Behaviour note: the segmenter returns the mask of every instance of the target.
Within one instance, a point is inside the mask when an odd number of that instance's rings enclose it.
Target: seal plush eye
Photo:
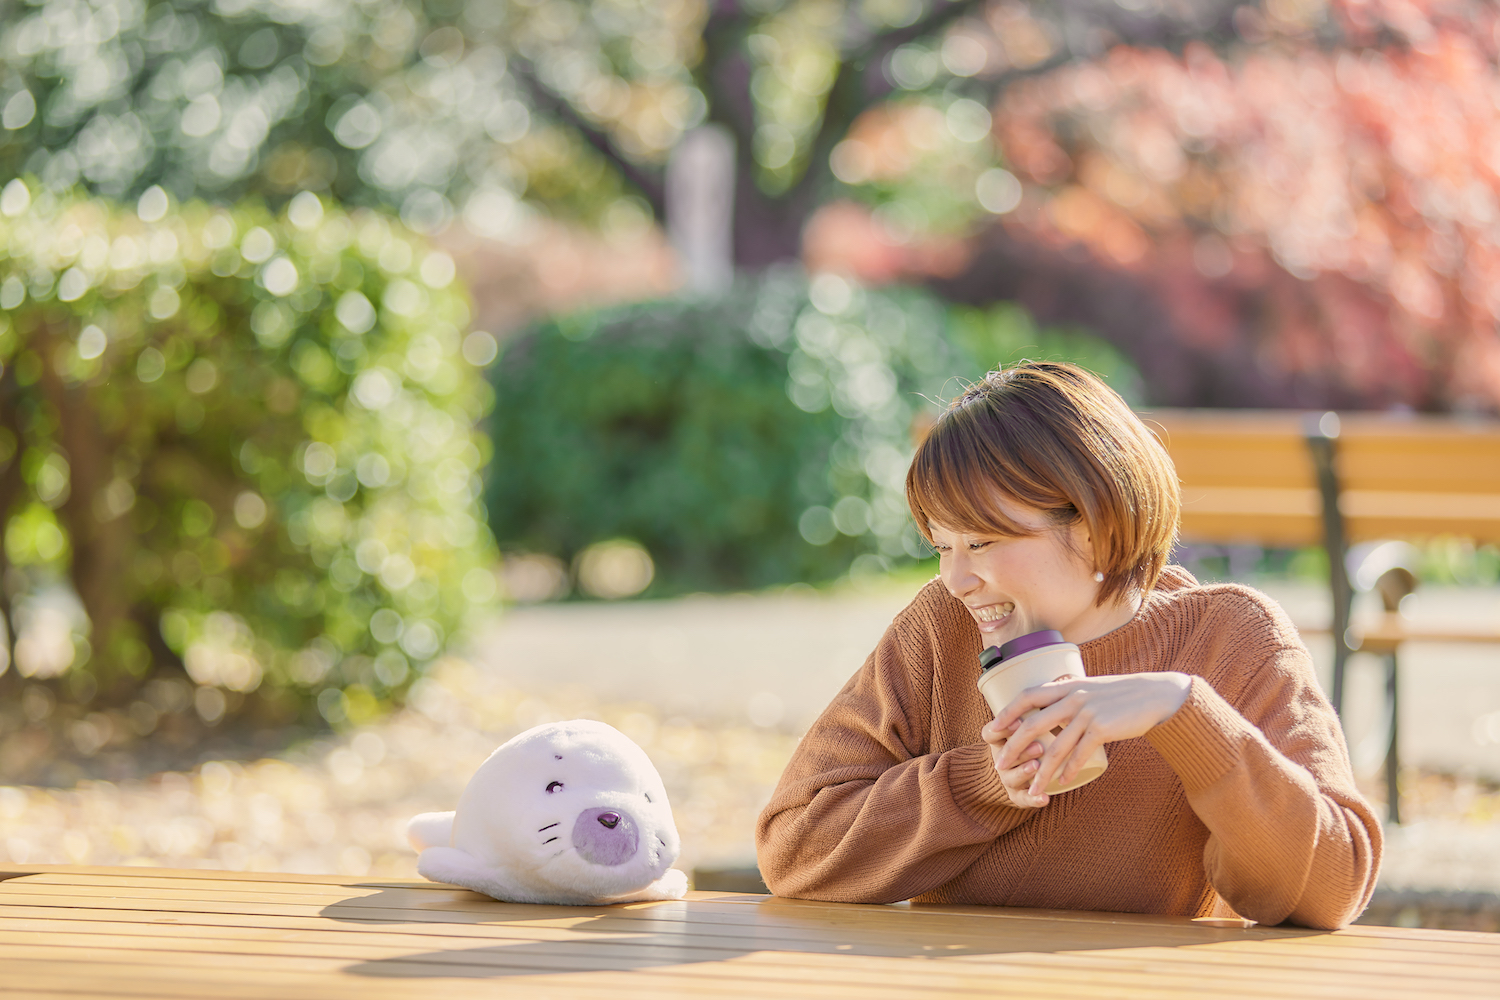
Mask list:
[[[558,781],[551,781],[546,787],[546,791],[549,793],[553,793],[560,790],[564,787],[563,783]]]

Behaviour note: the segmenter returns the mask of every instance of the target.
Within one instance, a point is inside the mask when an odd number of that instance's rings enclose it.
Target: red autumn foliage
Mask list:
[[[1087,324],[1135,357],[1158,401],[1189,405],[1390,407],[1495,412],[1500,406],[1500,7],[1483,3],[1340,0],[1315,35],[1316,6],[1273,0],[1264,17],[1244,7],[1236,22],[1247,41],[1222,54],[1196,43],[1180,52],[1124,46],[1009,87],[994,108],[994,135],[1007,164],[1025,183],[1021,205],[972,239],[967,269],[933,282],[960,302],[1017,298],[1045,321]],[[921,278],[942,270],[920,266],[912,250],[874,253],[874,239],[859,233],[865,252],[841,261],[836,241],[815,227],[830,264],[855,270],[879,257],[868,278],[888,281],[893,269]]]
[[[1099,266],[1129,273],[1155,292],[1186,348],[1226,348],[1239,339],[1265,374],[1306,378],[1341,400],[1429,409],[1495,409],[1500,399],[1500,76],[1496,70],[1497,10],[1491,6],[1391,3],[1339,7],[1347,42],[1334,50],[1279,37],[1224,58],[1197,44],[1179,56],[1159,49],[1114,48],[1097,62],[1075,65],[1012,88],[996,108],[996,134],[1009,164],[1029,183],[1025,201],[1008,224],[1014,238],[1054,246],[1085,245]]]

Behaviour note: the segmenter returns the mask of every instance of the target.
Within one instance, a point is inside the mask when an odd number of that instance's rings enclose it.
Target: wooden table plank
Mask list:
[[[479,925],[474,934],[485,935],[513,920],[518,926],[576,928],[585,921],[591,931],[620,933],[668,930],[690,924],[695,935],[744,933],[736,928],[753,928],[757,941],[767,947],[837,940],[840,934],[858,933],[870,947],[885,941],[906,942],[936,935],[946,940],[993,944],[999,936],[1010,950],[1070,941],[1096,945],[1191,944],[1242,939],[1246,933],[1199,927],[1173,918],[1120,917],[1113,915],[1051,917],[1039,911],[1008,911],[996,908],[970,908],[973,912],[925,913],[919,924],[909,918],[921,911],[896,907],[869,907],[759,899],[759,906],[723,905],[723,895],[697,894],[690,919],[684,916],[686,904],[673,902],[612,907],[535,907],[495,903],[461,890],[446,890],[461,913],[433,904],[434,909],[288,906],[207,899],[181,899],[176,892],[125,898],[96,892],[85,910],[76,898],[55,918],[74,919],[87,914],[139,912],[156,921],[211,922],[216,915],[246,917],[250,923],[289,919],[312,920],[329,917],[362,926],[418,920],[427,934],[440,924],[453,934],[457,927]],[[1254,929],[1253,939],[1318,940],[1321,948],[1427,951],[1433,945],[1411,940],[1424,932],[1355,927],[1332,938],[1289,929]],[[46,916],[50,904],[68,900],[55,889],[45,895],[27,894],[14,880],[2,894],[10,912],[29,904],[27,912]],[[1472,932],[1440,932],[1445,961],[1452,961],[1455,949],[1493,955],[1493,936]],[[347,896],[355,905],[372,898],[357,886]]]
[[[65,933],[87,939],[69,942],[69,947],[153,947],[160,951],[206,951],[230,953],[258,953],[285,948],[288,954],[364,959],[379,954],[411,954],[422,948],[456,952],[476,939],[451,939],[397,931],[353,932],[323,928],[203,927],[174,928],[175,934],[161,934],[161,927],[119,922],[72,921]],[[763,941],[730,943],[732,938],[705,939],[683,936],[671,945],[675,951],[738,955],[761,951],[771,954],[842,954],[882,957],[865,943],[805,944],[799,950],[757,948]],[[573,942],[628,954],[651,949],[653,939],[643,935],[581,936],[556,931],[524,936],[478,938],[513,949]],[[56,922],[0,917],[0,948],[12,944],[60,945]],[[1178,956],[1184,964],[1252,965],[1264,961],[1259,949],[1234,949],[1227,944],[1197,946],[1190,956]],[[976,949],[954,944],[926,946],[915,956],[981,962],[1028,954],[1023,949]],[[1310,952],[1295,956],[1284,968],[1339,969],[1348,966],[1350,959]],[[1431,975],[1430,963],[1405,959],[1399,952],[1385,957],[1383,973]],[[1497,972],[1495,963],[1460,962],[1447,964],[1457,973],[1471,968],[1474,976],[1491,977]],[[1160,953],[1160,949],[1136,948],[1131,953]]]
[[[431,936],[441,928],[443,934],[496,939],[538,939],[562,937],[582,927],[595,933],[689,932],[696,939],[713,946],[722,933],[736,934],[733,928],[678,919],[643,922],[640,914],[612,913],[547,921],[528,920],[512,923],[451,925],[431,920],[448,916],[440,912],[408,914],[407,932]],[[1203,944],[1211,940],[1233,941],[1239,938],[1206,936],[1199,928],[1181,927],[1178,934],[1121,935],[1119,928],[1112,933],[1094,933],[1081,938],[1060,932],[1049,921],[1034,925],[1012,920],[1006,932],[990,934],[972,919],[962,919],[958,924],[930,928],[942,940],[1014,951],[1035,947],[1114,946],[1153,944]],[[325,924],[357,928],[389,926],[389,921],[325,921],[314,915],[298,916],[199,913],[170,917],[151,909],[16,907],[21,899],[13,897],[5,912],[62,921],[93,920],[107,914],[114,920],[133,913],[141,921],[153,923],[153,932],[169,934],[168,928],[225,924],[297,927]],[[1432,960],[1447,964],[1462,963],[1465,952],[1494,963],[1494,948],[1487,935],[1450,933],[1436,943],[1410,939],[1413,932],[1386,942],[1355,930],[1331,938],[1319,935],[1319,951],[1358,952],[1360,961],[1378,961],[1401,954],[1422,955],[1434,952]],[[847,907],[887,916],[886,929],[867,924],[863,928],[851,926],[806,927],[805,921],[791,927],[780,921],[764,921],[754,930],[753,941],[758,947],[808,947],[814,944],[835,945],[846,935],[857,934],[865,949],[891,943],[926,940],[933,937],[914,928],[904,929],[889,923],[893,908]],[[670,904],[658,904],[659,913]]]
[[[692,893],[687,900],[605,907],[552,907],[499,903],[464,890],[427,883],[281,875],[68,867],[0,868],[0,976],[7,996],[276,997],[493,997],[496,987],[546,997],[724,996],[867,997],[994,995],[1000,983],[1006,996],[1132,997],[1214,995],[1252,998],[1318,997],[1493,996],[1500,977],[1500,935],[1359,927],[1331,935],[1288,928],[1223,929],[1167,917],[975,907],[855,906],[722,893]]]
[[[327,935],[274,933],[184,937],[166,943],[130,927],[98,930],[87,941],[90,962],[122,950],[125,956],[152,954],[205,954],[225,956],[230,963],[244,956],[320,958],[344,962],[367,962],[388,959],[427,965],[444,964],[481,969],[510,968],[578,968],[580,963],[628,964],[631,958],[647,964],[669,964],[675,960],[698,962],[730,961],[748,954],[732,948],[697,948],[684,944],[667,947],[626,939],[596,939],[579,943],[570,954],[551,946],[555,941],[522,942],[519,946],[461,951],[413,952],[413,943],[396,935],[371,936],[333,941]],[[1149,969],[1162,982],[1207,976],[1254,975],[1262,986],[1280,982],[1295,992],[1316,985],[1338,985],[1347,981],[1352,965],[1315,956],[1266,968],[1263,956],[1196,949],[1188,960],[1166,948],[1140,948],[1113,952],[1074,953],[1072,957],[1092,964]],[[1433,977],[1433,968],[1421,963],[1386,962],[1379,969],[1387,991],[1418,990]],[[59,947],[56,934],[46,930],[24,932],[6,929],[0,946],[0,962],[10,955],[6,948],[21,948],[20,954],[39,956]],[[910,980],[909,963],[898,959],[870,960],[845,978],[851,983],[875,977],[870,984]],[[1051,957],[1020,954],[948,956],[938,951],[931,959],[975,965],[1034,966],[1051,962]],[[758,953],[756,961],[794,969],[821,970],[830,956],[843,958],[834,950],[811,954]],[[1493,995],[1500,966],[1453,971],[1449,978],[1480,997]]]
[[[840,941],[840,935],[857,933],[868,948],[892,941],[909,942],[937,935],[944,940],[994,945],[998,939],[1009,950],[1023,950],[1032,945],[1066,947],[1070,942],[1082,945],[1201,944],[1213,940],[1232,941],[1240,938],[1189,926],[1175,928],[1176,934],[1152,930],[1142,938],[1143,929],[1105,925],[1081,938],[1059,931],[1052,922],[1012,920],[994,935],[970,915],[954,915],[942,924],[921,930],[900,919],[898,908],[844,907],[844,924],[829,919],[810,926],[807,921],[761,920],[754,928],[754,941],[762,947],[799,946]],[[589,931],[619,933],[686,930],[709,944],[714,936],[738,931],[700,919],[696,911],[688,922],[680,917],[685,904],[654,904],[649,914],[617,908],[583,908],[583,915],[556,919],[487,923],[468,920],[458,926],[441,922],[454,916],[440,911],[404,912],[410,931],[429,935],[438,932],[486,937],[543,937],[542,928],[576,929],[586,924]],[[320,920],[321,914],[249,914],[209,902],[197,913],[168,915],[144,905],[120,910],[114,900],[99,900],[93,908],[16,906],[28,897],[6,892],[10,904],[5,911],[62,920],[94,919],[108,913],[113,920],[134,912],[141,920],[172,927],[213,923],[288,925],[328,923],[357,927],[389,926],[390,921]],[[1413,931],[1389,941],[1370,941],[1372,929],[1357,928],[1334,937],[1317,936],[1321,951],[1331,947],[1385,955],[1398,951],[1430,952],[1434,943],[1412,940]],[[1448,932],[1438,945],[1442,962],[1454,963],[1463,951],[1493,957],[1494,947],[1489,935]],[[849,917],[877,917],[874,923]],[[520,932],[501,929],[513,926],[523,928]],[[1279,932],[1256,931],[1258,937]],[[557,911],[577,908],[535,908]],[[498,910],[507,909],[501,904],[489,904]]]
[[[374,879],[352,879],[348,876],[300,873],[233,871],[209,868],[179,869],[151,866],[103,866],[39,864],[35,865],[0,862],[0,880],[17,873],[33,875],[59,875],[68,877],[93,876],[112,878],[153,878],[176,880],[185,878],[237,883],[268,882],[287,884],[346,886],[356,884],[397,884],[409,886],[429,886],[440,891],[447,887],[430,882]]]
[[[780,950],[765,942],[741,942],[738,946],[683,937],[668,940],[668,947],[653,946],[642,936],[585,939],[538,935],[528,938],[452,941],[415,935],[342,933],[323,930],[278,930],[263,928],[220,930],[193,928],[188,936],[155,938],[158,952],[203,950],[233,953],[282,949],[287,953],[367,961],[384,956],[427,955],[427,960],[464,962],[469,952],[482,953],[503,946],[507,957],[529,956],[536,951],[590,954],[596,962],[635,951],[654,960],[664,955],[692,962],[739,958],[758,947],[784,964],[820,964],[814,954],[865,958],[865,964],[898,965],[906,959],[885,958],[865,945],[791,945]],[[1279,955],[1270,978],[1292,977],[1292,981],[1327,972],[1341,977],[1378,971],[1381,977],[1416,977],[1425,980],[1440,972],[1456,983],[1474,980],[1485,985],[1500,979],[1500,964],[1460,960],[1444,963],[1402,960],[1402,953],[1336,956],[1310,952],[1289,957]],[[1214,973],[1253,972],[1266,967],[1265,951],[1249,948],[1235,949],[1231,942],[1177,951],[1173,959],[1177,967],[1194,975]],[[911,951],[910,957],[938,957],[947,961],[1031,963],[1033,958],[1015,948],[992,948],[978,954],[966,948],[961,954]],[[85,947],[93,948],[110,935],[128,939],[144,933],[137,925],[89,925],[94,935]],[[1174,952],[1138,947],[1131,950],[1117,949],[1119,956],[1159,956]],[[45,923],[26,928],[34,934],[57,934]],[[0,939],[9,940],[11,926],[0,928]],[[14,935],[28,944],[36,939],[29,935]],[[1083,958],[1103,951],[1070,953]],[[467,947],[477,944],[491,944],[490,949]]]
[[[684,917],[685,904],[654,904],[647,913],[616,908],[582,908],[584,913],[559,919],[506,921],[498,913],[491,922],[483,922],[483,914],[460,914],[475,936],[496,939],[562,939],[587,930],[590,935],[671,933],[690,936],[699,946],[712,947],[749,940],[760,948],[832,947],[854,936],[864,951],[895,947],[910,948],[923,942],[954,942],[964,947],[1008,952],[1034,950],[1162,945],[1196,945],[1243,940],[1280,940],[1294,931],[1226,931],[1189,925],[1159,928],[1103,923],[1096,924],[1017,919],[1004,923],[984,922],[970,915],[956,915],[949,921],[918,928],[892,908],[845,907],[844,922],[764,919],[754,924],[723,924]],[[166,937],[172,934],[166,927],[202,926],[222,917],[250,918],[238,922],[261,926],[297,921],[313,924],[329,922],[326,909],[241,904],[237,906],[216,901],[170,901],[171,911],[153,900],[89,897],[89,906],[35,906],[38,897],[10,890],[0,894],[7,911],[64,922],[135,913]],[[454,914],[441,911],[382,911],[399,912],[405,921],[418,924],[425,935],[436,933],[434,924],[452,930]],[[1339,943],[1339,951],[1371,952],[1360,960],[1380,960],[1393,951],[1386,943],[1361,943],[1362,937],[1354,933]],[[1464,950],[1494,956],[1493,947],[1461,940],[1444,940],[1442,963],[1452,964]],[[333,918],[357,927],[380,927],[397,921]],[[1401,950],[1421,953],[1431,948],[1412,946]],[[497,910],[527,908],[489,904]],[[40,897],[54,905],[59,897]]]
[[[705,963],[629,969],[581,970],[554,967],[545,975],[523,968],[433,966],[425,962],[386,962],[377,976],[349,976],[336,963],[292,962],[284,958],[247,965],[227,965],[206,955],[203,963],[178,962],[156,966],[139,963],[113,963],[101,955],[88,962],[85,973],[75,969],[59,975],[56,961],[45,955],[5,961],[7,984],[50,982],[97,988],[121,981],[147,986],[159,996],[211,985],[214,996],[283,990],[288,984],[318,981],[317,995],[388,995],[405,983],[409,996],[440,989],[446,997],[466,985],[517,986],[539,982],[591,987],[596,995],[672,994],[762,996],[778,994],[825,997],[993,994],[997,983],[1005,984],[1005,993],[1090,997],[1200,995],[1209,983],[1217,996],[1402,997],[1432,995],[1430,979],[1373,982],[1345,977],[1312,978],[1272,984],[1223,976],[1186,976],[1175,972],[1170,961],[1155,964],[1113,961],[1084,966],[1056,961],[1050,967],[1009,962],[972,970],[935,960],[899,970],[828,963],[822,967],[768,967],[761,955],[736,963]],[[1493,981],[1442,996],[1493,996]]]
[[[714,963],[606,970],[554,968],[543,974],[529,968],[437,967],[425,962],[386,962],[378,976],[340,976],[336,963],[294,962],[284,958],[252,964],[218,964],[211,959],[158,966],[94,959],[83,974],[77,969],[62,973],[52,956],[42,955],[5,961],[7,983],[102,986],[122,981],[165,995],[186,986],[219,995],[281,989],[291,984],[318,981],[318,995],[326,995],[325,981],[335,988],[333,994],[387,995],[404,984],[410,995],[439,990],[446,996],[468,984],[509,988],[541,981],[591,987],[596,995],[668,994],[764,996],[778,994],[824,997],[992,994],[1001,982],[1007,994],[1032,991],[1060,996],[1095,997],[1197,995],[1211,982],[1216,995],[1254,997],[1294,995],[1300,997],[1409,997],[1422,992],[1429,981],[1370,983],[1331,978],[1270,985],[1247,980],[1173,975],[1170,961],[1155,968],[1140,964],[1101,963],[1088,968],[1066,963],[1040,967],[1014,963],[970,969],[934,961],[896,971],[832,965],[821,968],[769,967],[753,958],[741,963]],[[1448,995],[1493,996],[1493,984],[1475,984],[1471,990]]]
[[[426,910],[429,902],[446,913],[470,913],[490,918],[512,915],[534,921],[554,914],[561,918],[603,914],[661,920],[683,904],[668,902],[603,907],[541,906],[499,903],[477,893],[425,881],[351,879],[347,877],[290,875],[139,868],[91,868],[67,866],[39,866],[48,870],[11,886],[63,886],[127,888],[161,886],[164,893],[175,897],[180,887],[196,890],[182,895],[189,899],[238,898],[243,893],[266,892],[268,902],[284,894],[337,900],[362,909],[366,900],[385,891],[400,915],[410,903],[399,901],[397,894],[404,890],[419,894],[409,897]],[[931,920],[941,920],[955,929],[972,925],[974,920],[1035,922],[1039,917],[1055,923],[1091,925],[1091,934],[1110,928],[1153,926],[1180,934],[1198,933],[1198,925],[1177,918],[1130,914],[969,906],[863,906],[720,892],[693,892],[689,897],[694,903],[694,922],[764,923],[768,909],[827,927],[886,921],[893,912],[903,911]],[[1447,941],[1466,939],[1488,946],[1496,937],[1482,932],[1436,932],[1357,925],[1340,932],[1337,939],[1379,937],[1406,940],[1436,935]],[[1298,928],[1258,928],[1256,934],[1306,938],[1310,933]],[[242,889],[237,882],[268,883]],[[0,879],[10,866],[0,865]]]

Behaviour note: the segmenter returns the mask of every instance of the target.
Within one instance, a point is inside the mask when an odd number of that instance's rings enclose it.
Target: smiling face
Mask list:
[[[1180,489],[1167,452],[1123,400],[1098,378],[1076,366],[1058,362],[1025,362],[990,374],[970,387],[941,414],[918,446],[906,478],[907,498],[916,525],[939,547],[967,557],[946,559],[943,576],[952,592],[969,606],[988,641],[1051,626],[1073,639],[1091,638],[1129,619],[1129,612],[1154,585],[1174,546],[1180,506]],[[1098,616],[1085,607],[1091,597],[1100,609]],[[1059,532],[1053,525],[1078,525]]]
[[[1070,642],[1079,643],[1105,634],[1130,620],[1139,604],[1138,595],[1097,605],[1101,585],[1093,579],[1090,539],[1079,522],[1067,527],[1056,527],[1044,512],[995,496],[991,501],[1008,520],[1033,534],[1018,536],[978,533],[929,523],[930,537],[940,556],[940,577],[951,594],[965,605],[979,630],[985,648],[1037,630],[1056,629]]]

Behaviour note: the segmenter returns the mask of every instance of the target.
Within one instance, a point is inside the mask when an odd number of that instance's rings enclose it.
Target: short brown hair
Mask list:
[[[1176,542],[1180,508],[1180,484],[1167,452],[1118,394],[1087,370],[1069,363],[1027,361],[986,375],[948,406],[918,448],[906,478],[907,499],[919,530],[931,542],[929,521],[954,530],[1014,537],[1034,533],[1010,520],[984,499],[990,490],[1045,513],[1058,528],[1082,521],[1092,540],[1094,566],[1105,575],[1097,603],[1152,589]]]

